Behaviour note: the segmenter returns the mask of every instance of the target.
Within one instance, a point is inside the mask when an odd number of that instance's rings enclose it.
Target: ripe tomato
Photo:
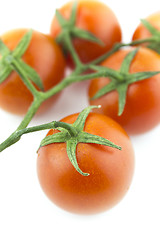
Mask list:
[[[71,212],[83,214],[91,214],[100,212],[108,209],[117,204],[127,191],[130,185],[134,169],[134,156],[131,142],[125,131],[115,122],[111,119],[103,115],[94,113],[90,113],[85,121],[84,131],[88,133],[100,136],[109,140],[122,147],[122,151],[110,147],[96,144],[84,143],[78,143],[76,153],[77,161],[81,170],[90,174],[89,176],[83,176],[75,170],[68,158],[66,150],[66,143],[53,143],[40,148],[38,152],[37,167],[39,180],[43,190],[50,199],[52,201],[59,206],[64,209]],[[77,120],[78,114],[73,114],[61,120],[62,122],[73,123]],[[51,135],[57,132],[57,130],[50,130],[48,135]]]
[[[122,125],[129,134],[135,134],[142,133],[149,130],[154,127],[159,123],[160,115],[160,73],[154,76],[147,79],[130,84],[127,91],[126,102],[122,115],[118,116],[118,95],[117,91],[113,91],[97,99],[89,101],[91,105],[99,105],[103,106],[99,109],[93,109],[93,111],[104,114],[109,116]],[[130,66],[130,73],[140,72],[147,71],[160,71],[160,56],[155,52],[149,49],[145,48],[141,48],[137,53],[132,62]],[[102,63],[102,66],[106,66],[116,70],[120,69],[122,62],[127,54],[131,50],[127,49],[123,49],[118,51],[111,56]],[[101,78],[92,80],[89,87],[89,98],[93,97],[97,91],[103,87],[110,82],[109,78]]]
[[[65,69],[65,61],[61,51],[59,47],[52,39],[52,38],[36,31],[33,31],[32,39],[27,49],[22,58],[24,62],[31,66],[31,67],[35,69],[41,78],[44,86],[45,91],[49,89],[55,85],[63,78]],[[14,71],[13,71],[1,85],[0,83],[0,107],[9,112],[17,114],[25,114],[30,105],[33,100],[33,96],[24,84],[18,74]],[[3,35],[2,38],[3,41],[10,50],[13,50],[27,31],[26,29],[19,29],[17,30],[13,30]],[[57,98],[53,97],[53,98],[46,101],[43,105],[43,109],[45,109]]]
[[[92,33],[104,43],[104,46],[101,46],[96,43],[90,42],[89,41],[77,38],[74,38],[73,41],[74,46],[82,62],[85,63],[89,62],[95,59],[110,49],[111,49],[114,44],[121,41],[121,30],[118,22],[116,17],[110,8],[103,3],[98,1],[80,0],[78,3],[76,19],[76,26],[81,29],[86,30]],[[55,16],[51,25],[51,36],[55,39],[61,31],[61,28]],[[70,16],[73,3],[74,2],[70,2],[65,5],[59,10],[62,15],[68,20]],[[68,57],[71,58],[71,56]]]
[[[151,36],[151,34],[147,29],[147,28],[142,25],[144,24],[140,24],[136,29],[133,35],[132,40],[142,39],[147,38]],[[154,27],[158,30],[160,30],[160,12],[156,12],[158,13],[155,13],[149,16],[149,18],[148,16],[146,20],[154,26],[152,27]]]

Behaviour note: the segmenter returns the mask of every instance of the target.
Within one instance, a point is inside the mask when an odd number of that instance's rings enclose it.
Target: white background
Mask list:
[[[81,216],[68,213],[60,209],[50,202],[41,190],[37,177],[36,168],[36,151],[42,138],[45,136],[45,132],[24,136],[21,141],[0,154],[0,240],[9,240],[13,239],[20,240],[36,239],[40,240],[63,239],[77,240],[82,239],[105,239],[114,240],[121,239],[125,240],[146,239],[160,240],[160,155],[159,151],[160,145],[160,125],[153,130],[145,134],[134,137],[131,137],[135,150],[135,160],[136,162],[135,173],[131,187],[128,193],[122,201],[115,207],[109,211],[101,214],[88,216]],[[56,1],[44,0],[46,1],[31,0],[26,1],[14,0],[6,0],[1,2],[0,13],[0,34],[11,29],[22,27],[32,28],[45,33],[49,32],[51,22],[55,9],[59,7],[67,1],[62,0]],[[121,25],[123,33],[123,39],[125,42],[130,41],[133,32],[139,22],[139,18],[144,18],[154,12],[160,10],[160,5],[158,0],[146,1],[110,0],[105,2],[110,6],[117,16]],[[87,82],[85,86],[81,84],[76,84],[66,89],[55,106],[43,116],[34,118],[31,125],[45,123],[54,120],[58,120],[64,116],[81,110],[87,106]],[[0,110],[0,141],[3,141],[17,127],[21,120],[21,117],[17,117]]]

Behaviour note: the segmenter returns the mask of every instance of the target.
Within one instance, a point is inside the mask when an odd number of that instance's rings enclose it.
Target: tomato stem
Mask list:
[[[98,64],[118,50],[122,47],[128,46],[132,46],[153,41],[152,37],[146,39],[138,40],[128,43],[118,43],[114,45],[112,49],[98,58],[85,65],[81,62],[75,49],[72,42],[71,34],[72,28],[70,27],[63,35],[63,40],[65,39],[68,50],[71,54],[74,62],[76,66],[74,71],[70,75],[65,78],[58,84],[49,90],[45,92],[39,91],[36,89],[32,83],[33,81],[42,91],[43,87],[39,76],[34,69],[24,63],[20,58],[28,46],[31,39],[31,35],[32,31],[30,31],[23,37],[21,41],[12,53],[0,39],[0,53],[5,55],[5,59],[2,57],[0,60],[0,65],[3,65],[3,68],[0,73],[0,83],[4,81],[8,76],[13,69],[18,73],[33,96],[33,101],[24,118],[16,130],[16,131],[11,134],[5,141],[0,144],[0,151],[3,151],[4,149],[17,142],[20,138],[17,134],[17,132],[26,128],[34,116],[41,104],[47,99],[58,93],[65,88],[75,82],[77,82],[96,78],[97,77],[102,77],[112,73],[107,70],[101,69],[100,71],[88,74],[82,74],[89,70],[94,70],[97,64]],[[94,41],[97,41],[97,39],[90,35],[86,33],[82,32],[83,38],[88,37]],[[70,135],[74,136],[77,134],[73,131]],[[147,76],[136,76],[139,77],[142,79]],[[113,88],[113,86],[110,87]]]
[[[22,121],[16,130],[20,130],[27,127],[30,122],[41,105],[43,101],[41,98],[42,97],[37,97],[39,98],[35,98],[32,103],[27,112]]]

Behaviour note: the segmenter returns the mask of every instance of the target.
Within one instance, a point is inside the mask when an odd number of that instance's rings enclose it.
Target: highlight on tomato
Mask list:
[[[38,176],[42,189],[51,201],[63,209],[72,213],[85,214],[93,214],[102,212],[114,206],[124,197],[130,186],[134,170],[134,154],[132,145],[128,136],[121,126],[113,120],[106,116],[95,113],[88,113],[96,106],[90,106],[81,112],[67,116],[58,122],[54,123],[55,128],[59,128],[59,130],[51,129],[42,141],[38,151],[37,166]]]
[[[157,12],[152,14],[145,19],[143,19],[141,20],[141,24],[137,27],[133,35],[132,39],[133,41],[138,40],[144,40],[145,44],[144,42],[145,46],[146,46],[154,50],[160,54],[160,12]]]
[[[150,130],[159,124],[160,114],[160,55],[154,51],[147,48],[141,48],[128,48],[119,50],[112,55],[99,66],[95,67],[95,70],[104,69],[106,72],[106,77],[102,77],[92,80],[89,87],[88,97],[91,105],[101,105],[101,109],[94,109],[92,111],[107,115],[112,118],[124,127],[128,134],[139,134]]]
[[[60,8],[57,13],[54,17],[52,22],[50,31],[51,35],[54,39],[59,39],[60,35],[66,34],[69,30],[72,38],[73,45],[82,63],[87,63],[95,59],[103,54],[107,51],[111,49],[114,44],[121,41],[121,29],[118,20],[113,12],[108,6],[103,3],[98,1],[80,0],[81,1],[76,1],[77,5],[76,7],[74,6],[75,2],[73,1],[69,2]],[[71,59],[71,55],[68,54],[68,61],[72,61]],[[62,42],[62,46],[65,47],[66,42]]]
[[[8,32],[1,36],[0,49],[0,107],[9,112],[16,114],[22,115],[26,113],[33,100],[33,96],[21,78],[28,79],[27,81],[31,81],[34,86],[38,89],[42,91],[47,91],[62,80],[65,72],[65,66],[66,66],[64,57],[60,48],[52,38],[39,32],[26,29],[17,29]],[[58,95],[56,95],[42,104],[41,110],[46,110],[56,99]]]

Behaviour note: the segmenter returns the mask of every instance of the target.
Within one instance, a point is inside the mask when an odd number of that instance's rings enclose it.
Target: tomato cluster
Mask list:
[[[88,113],[83,117],[77,113],[64,118],[54,125],[57,130],[51,128],[38,151],[37,170],[40,183],[44,191],[51,200],[64,209],[72,212],[85,214],[101,212],[114,206],[126,193],[130,185],[134,170],[134,156],[132,144],[127,134],[137,134],[146,132],[160,123],[160,51],[158,47],[160,43],[158,36],[160,36],[160,13],[151,16],[138,27],[133,35],[133,42],[126,44],[121,43],[121,28],[115,15],[109,7],[98,1],[81,0],[76,3],[70,2],[65,5],[57,12],[52,21],[49,35],[45,35],[34,30],[29,41],[29,34],[25,36],[28,30],[24,29],[13,30],[1,36],[0,49],[0,107],[7,111],[17,114],[27,114],[32,117],[35,113],[31,103],[42,102],[40,109],[44,110],[54,103],[60,91],[75,79],[79,77],[91,79],[88,92],[88,101],[90,105],[101,105],[101,108],[93,108],[93,113]],[[100,142],[95,136],[99,137],[117,145],[106,145]],[[66,67],[71,67],[71,78],[65,75]],[[18,129],[26,132],[24,122]],[[0,150],[11,145],[5,143],[0,146]],[[82,172],[88,172],[89,176],[83,176]],[[17,136],[12,144],[19,140]],[[120,146],[121,150],[117,150],[115,146]],[[83,129],[80,119],[83,123]],[[122,46],[130,46],[125,48]]]

